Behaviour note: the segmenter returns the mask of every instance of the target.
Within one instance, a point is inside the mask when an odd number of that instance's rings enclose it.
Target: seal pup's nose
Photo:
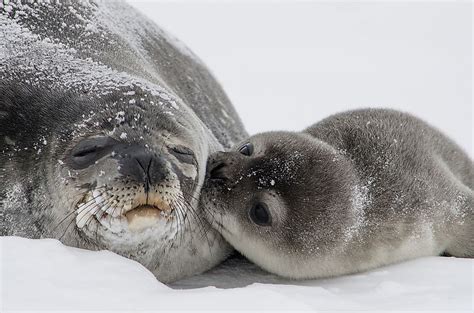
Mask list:
[[[207,168],[207,175],[210,180],[217,181],[225,181],[229,179],[229,176],[227,172],[228,165],[225,160],[224,155],[225,157],[225,152],[219,152],[212,156],[209,160]]]
[[[214,163],[212,167],[209,172],[209,178],[213,180],[225,180],[229,178],[225,175],[225,168],[227,165],[223,162],[217,162],[219,163]]]
[[[128,178],[133,180],[137,183],[145,185],[145,191],[148,192],[150,187],[164,181],[166,174],[166,165],[163,159],[156,154],[142,147],[136,146],[129,147],[120,153],[119,159],[120,167],[119,172]]]

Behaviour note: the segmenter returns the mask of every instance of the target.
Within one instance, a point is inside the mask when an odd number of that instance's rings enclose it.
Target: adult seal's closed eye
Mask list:
[[[397,111],[376,109],[352,111],[334,115],[300,132],[274,132],[259,134],[239,144],[230,152],[219,152],[210,157],[208,168],[208,179],[202,195],[203,202],[212,203],[207,212],[208,219],[236,249],[266,270],[290,278],[318,278],[353,273],[417,257],[445,254],[460,257],[474,257],[474,166],[472,160],[454,143],[440,132],[415,117]]]
[[[0,214],[0,234],[39,238],[50,237],[59,239],[66,244],[87,249],[108,249],[138,261],[147,267],[162,281],[168,282],[209,269],[228,255],[230,247],[202,216],[204,201],[198,206],[208,155],[231,145],[245,136],[245,131],[229,100],[203,64],[186,48],[124,2],[110,1],[49,2],[45,1],[8,1],[0,6]]]

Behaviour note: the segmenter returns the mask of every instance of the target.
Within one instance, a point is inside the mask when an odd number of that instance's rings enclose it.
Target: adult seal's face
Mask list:
[[[12,1],[0,8],[0,140],[0,231],[2,235],[56,238],[69,245],[90,249],[107,249],[139,261],[154,273],[161,281],[168,282],[209,269],[227,256],[231,249],[219,234],[213,230],[203,217],[206,202],[199,202],[208,155],[240,139],[245,132],[234,110],[217,83],[193,54],[123,2],[80,2],[73,6],[59,4]]]
[[[2,103],[7,110],[2,111],[2,180],[5,197],[2,209],[11,219],[4,229],[15,228],[10,234],[58,238],[66,244],[90,249],[108,249],[138,261],[153,271],[159,279],[165,282],[203,270],[224,258],[229,248],[203,219],[198,204],[208,152],[219,146],[217,142],[207,141],[211,136],[192,113],[185,110],[164,110],[162,106],[151,104],[161,101],[136,89],[121,92],[122,96],[111,96],[104,98],[102,103],[92,99],[54,94],[42,95],[37,89],[11,88],[2,86]],[[24,229],[36,227],[31,232]],[[62,110],[66,104],[70,109]]]
[[[293,278],[303,278],[308,268],[324,268],[324,264],[314,264],[315,256],[329,256],[350,236],[347,225],[352,224],[357,217],[344,208],[353,206],[350,196],[358,192],[349,182],[354,179],[344,166],[345,160],[340,158],[340,154],[329,146],[303,133],[274,132],[256,135],[238,145],[230,152],[219,152],[211,156],[208,166],[208,177],[202,195],[203,200],[212,204],[206,210],[207,218],[222,235],[238,250],[251,260],[270,272]]]

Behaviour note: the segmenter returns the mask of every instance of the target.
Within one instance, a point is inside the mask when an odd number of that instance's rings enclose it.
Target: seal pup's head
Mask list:
[[[305,278],[326,276],[324,271],[331,265],[327,258],[340,250],[355,234],[351,229],[359,219],[354,196],[360,196],[361,192],[355,188],[355,177],[350,162],[341,152],[305,133],[281,132],[270,132],[254,136],[238,145],[229,152],[219,152],[211,156],[208,162],[207,178],[202,198],[212,206],[206,211],[208,219],[227,241],[248,258],[268,271],[291,278]]]

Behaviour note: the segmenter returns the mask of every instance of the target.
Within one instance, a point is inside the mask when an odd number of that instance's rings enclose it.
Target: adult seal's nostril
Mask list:
[[[152,152],[142,147],[136,146],[132,146],[124,149],[118,156],[120,167],[119,171],[122,175],[135,181],[145,186],[145,191],[148,192],[150,187],[164,181],[166,175],[165,171],[166,167],[165,160]]]

